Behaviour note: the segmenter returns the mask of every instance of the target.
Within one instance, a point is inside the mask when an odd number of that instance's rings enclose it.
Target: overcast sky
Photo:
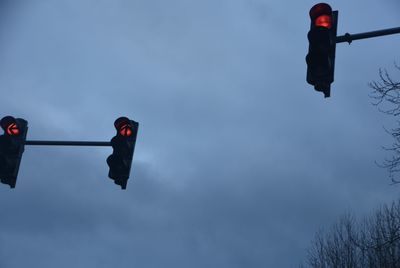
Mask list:
[[[330,98],[326,99],[305,82],[309,22],[308,12],[316,1],[230,0],[138,0],[36,0],[32,1],[0,0],[0,116],[12,115],[29,121],[28,139],[71,140],[110,140],[115,133],[113,122],[119,116],[127,116],[140,123],[131,175],[126,192],[121,190],[107,177],[108,167],[105,161],[112,148],[26,147],[15,190],[0,184],[0,267],[203,267],[295,267],[306,257],[306,250],[318,229],[331,224],[343,213],[351,211],[362,217],[378,206],[398,198],[400,187],[391,186],[386,171],[374,165],[387,155],[380,146],[392,144],[383,127],[395,126],[395,119],[380,114],[370,101],[368,82],[378,79],[378,68],[386,68],[399,80],[400,74],[394,71],[393,61],[400,62],[399,48],[400,35],[372,39],[337,45],[335,80]],[[329,2],[334,10],[339,10],[338,34],[361,32],[400,26],[399,0],[340,0]]]

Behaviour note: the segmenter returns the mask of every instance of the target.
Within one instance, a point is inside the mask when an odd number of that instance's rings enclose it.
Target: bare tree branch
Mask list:
[[[350,267],[348,268],[380,267],[394,268],[400,267],[400,201],[394,202],[390,205],[386,205],[377,210],[369,217],[364,218],[362,221],[357,222],[351,214],[346,214],[334,225],[327,231],[322,230],[317,233],[308,252],[307,259],[308,267],[319,268]]]
[[[370,82],[369,85],[372,90],[370,96],[374,101],[371,103],[376,106],[380,112],[393,116],[400,116],[400,83],[393,80],[386,69],[379,69],[379,80]],[[393,184],[399,184],[400,180],[399,176],[400,172],[400,121],[396,121],[399,127],[391,129],[385,129],[386,132],[393,137],[394,141],[391,146],[382,148],[392,153],[391,158],[387,158],[377,166],[387,169],[389,173],[389,177]],[[394,63],[394,67],[400,72],[400,66]]]

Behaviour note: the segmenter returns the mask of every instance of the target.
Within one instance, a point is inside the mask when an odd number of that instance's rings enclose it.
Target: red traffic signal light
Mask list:
[[[22,155],[24,151],[24,147],[26,139],[28,128],[28,122],[21,118],[15,118],[11,116],[6,116],[0,120],[0,127],[4,129],[4,134],[0,136],[0,183],[8,184],[11,188],[15,187]]]
[[[138,123],[126,117],[120,117],[113,123],[118,133],[111,140],[111,145],[113,149],[113,153],[107,158],[107,163],[109,166],[109,178],[114,180],[115,184],[120,185],[122,189],[126,189],[127,184],[127,180],[129,179],[133,156],[136,140],[138,129]]]
[[[315,21],[315,26],[320,27],[322,27],[330,29],[332,26],[332,17],[328,15],[322,15],[318,17],[317,17]]]
[[[6,116],[1,119],[0,124],[3,129],[5,132],[5,134],[12,136],[17,136],[21,133],[20,130],[19,125],[18,127],[17,121],[14,117],[10,116]]]
[[[320,3],[313,6],[310,10],[309,15],[311,19],[310,31],[308,33],[309,49],[306,57],[307,69],[307,77],[306,79],[308,83],[314,86],[315,90],[323,92],[325,97],[330,97],[330,89],[331,85],[334,80],[335,51],[336,45],[336,35],[337,27],[338,11],[332,11],[332,9],[327,3]]]
[[[309,12],[311,20],[315,27],[323,27],[329,29],[332,27],[332,21],[333,23],[332,14],[332,9],[329,4],[324,3],[321,3],[314,5]]]
[[[16,123],[13,123],[8,126],[6,131],[8,135],[15,136],[19,135],[20,131]]]
[[[121,136],[128,137],[132,135],[132,126],[129,124],[124,124],[119,128],[118,132]]]
[[[133,127],[131,123],[131,120],[126,117],[119,117],[114,123],[114,125],[117,131],[118,135],[126,137],[130,137],[133,133]]]

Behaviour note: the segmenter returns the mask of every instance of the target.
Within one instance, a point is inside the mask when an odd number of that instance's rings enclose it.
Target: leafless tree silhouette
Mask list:
[[[379,69],[379,81],[374,81],[369,84],[370,88],[373,90],[371,95],[370,95],[373,100],[373,104],[378,107],[379,111],[392,116],[396,117],[400,115],[400,82],[394,81],[386,70]],[[384,147],[384,149],[391,152],[391,155],[378,165],[389,170],[389,175],[393,183],[400,183],[400,179],[398,177],[400,170],[400,127],[396,127],[398,128],[386,129],[387,133],[393,137],[394,141],[392,145],[388,147]],[[400,72],[400,66],[395,63],[395,68]],[[397,120],[398,125],[400,126],[400,120]]]
[[[330,229],[326,231],[321,230],[316,235],[308,252],[307,261],[308,267],[319,268],[368,268],[377,267],[396,268],[400,267],[400,201],[394,202],[390,205],[384,205],[370,216],[360,221],[356,221],[350,214],[344,216]]]

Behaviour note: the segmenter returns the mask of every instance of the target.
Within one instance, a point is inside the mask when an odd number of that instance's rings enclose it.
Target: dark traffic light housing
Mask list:
[[[307,66],[307,82],[314,86],[315,90],[320,91],[324,93],[325,98],[330,96],[330,87],[334,80],[335,55],[338,17],[338,11],[332,11],[332,9],[327,3],[319,3],[312,7],[309,13],[311,21],[310,31],[308,32],[309,48],[306,58]]]
[[[120,117],[113,123],[118,133],[111,140],[111,145],[113,149],[113,153],[107,158],[107,163],[109,167],[109,178],[113,179],[116,184],[121,186],[121,189],[126,189],[127,181],[129,178],[135,145],[137,136],[138,128],[138,123],[125,117]]]
[[[8,184],[11,188],[15,188],[17,178],[20,164],[24,150],[24,147],[28,128],[28,124],[26,120],[19,118],[15,118],[11,116],[7,116],[2,118],[0,122],[0,127],[4,130],[4,134],[0,136],[0,179],[1,183]]]

